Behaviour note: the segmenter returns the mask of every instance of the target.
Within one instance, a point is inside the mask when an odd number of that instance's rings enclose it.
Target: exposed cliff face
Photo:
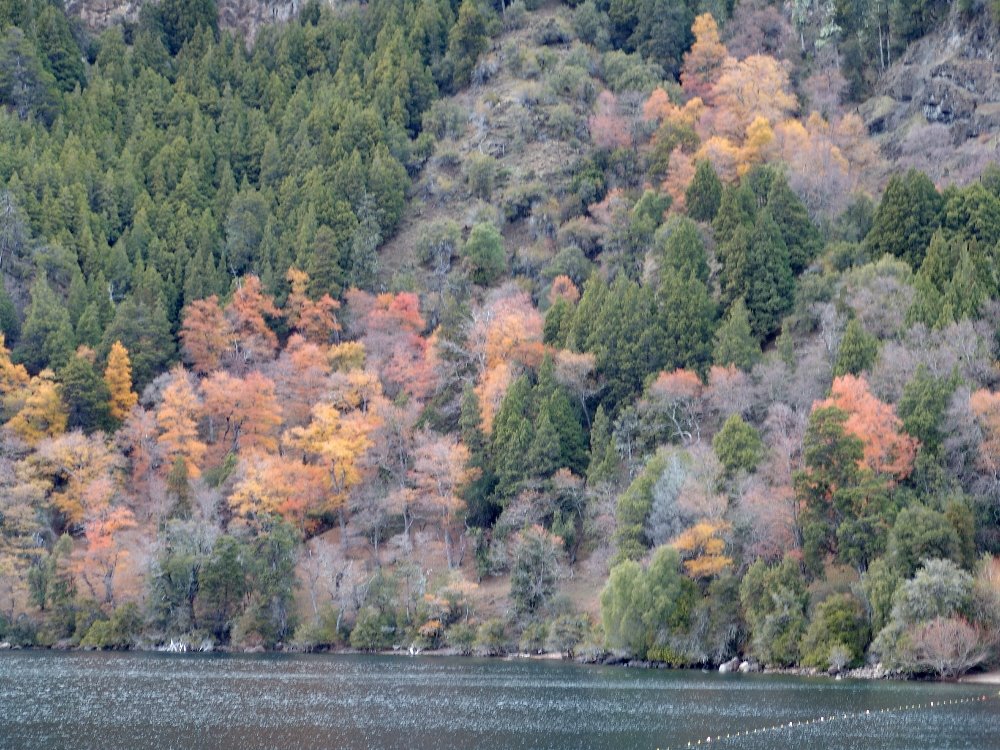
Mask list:
[[[901,167],[914,166],[927,172],[933,179],[943,182],[966,182],[976,176],[990,159],[1000,159],[1000,35],[988,13],[982,12],[971,20],[961,19],[956,10],[941,28],[910,46],[904,55],[887,72],[880,83],[877,95],[861,106],[860,112],[888,158]]]
[[[304,0],[218,0],[220,27],[238,31],[248,39],[252,39],[260,27],[266,24],[290,20],[297,14]],[[143,4],[156,0],[66,0],[66,7],[69,12],[81,18],[88,27],[94,30],[102,29],[119,22],[136,20]]]

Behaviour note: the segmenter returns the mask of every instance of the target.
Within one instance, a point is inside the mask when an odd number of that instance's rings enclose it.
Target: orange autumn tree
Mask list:
[[[10,350],[6,348],[4,334],[0,331],[0,402],[5,401],[7,396],[27,385],[30,379],[27,371],[23,365],[12,363]]]
[[[223,371],[218,371],[201,383],[204,400],[204,414],[208,419],[211,442],[219,445],[222,452],[238,452],[244,449],[272,453],[278,450],[278,429],[281,423],[281,413],[273,381],[256,371],[249,372],[243,379],[234,377]]]
[[[321,466],[305,463],[300,459],[251,451],[242,457],[238,480],[228,502],[234,513],[252,526],[268,515],[276,514],[295,526],[304,536],[312,529],[308,517],[323,510],[330,487],[328,472]]]
[[[298,334],[292,334],[278,359],[267,369],[275,384],[275,393],[281,409],[282,421],[289,426],[300,426],[308,421],[312,406],[322,399],[331,369],[327,350],[314,343],[308,341]]]
[[[124,534],[136,527],[134,516],[127,507],[107,504],[90,511],[85,522],[85,546],[74,554],[74,568],[78,579],[83,581],[91,596],[109,609],[113,609],[116,603],[116,576],[129,557]]]
[[[229,325],[221,308],[217,296],[213,295],[205,299],[195,301],[185,307],[179,336],[181,340],[184,359],[197,374],[205,375],[218,369],[231,344]]]
[[[282,316],[271,297],[264,293],[259,277],[251,275],[243,278],[224,312],[232,335],[230,348],[228,352],[228,360],[235,369],[242,370],[273,359],[278,344],[276,335],[267,322],[266,318],[276,319]]]
[[[25,478],[44,488],[47,500],[61,515],[67,528],[76,529],[85,523],[87,517],[107,506],[120,490],[121,472],[124,462],[120,454],[108,445],[105,438],[99,434],[88,436],[78,430],[42,442],[28,460]]]
[[[201,404],[184,368],[178,364],[171,372],[170,381],[164,390],[161,403],[156,413],[158,432],[157,442],[163,454],[164,465],[168,471],[179,458],[185,462],[188,477],[195,478],[200,476],[200,464],[205,455],[206,446],[198,437],[197,422],[201,412]]]
[[[329,494],[325,510],[339,512],[342,526],[345,520],[343,511],[349,491],[361,481],[360,458],[371,445],[369,434],[375,425],[369,416],[358,412],[343,414],[329,403],[317,403],[312,410],[312,419],[306,426],[293,428],[285,433],[283,441],[287,449],[297,455],[305,462],[324,467],[328,480]]]
[[[863,447],[863,457],[860,462],[860,466],[869,468],[875,475],[886,477],[891,483],[910,476],[919,442],[902,430],[902,422],[892,406],[881,401],[870,392],[867,382],[864,378],[848,374],[834,379],[830,395],[826,400],[814,403],[813,410],[831,407],[839,409],[848,415],[844,425],[845,432],[861,440]]]
[[[729,56],[728,51],[720,39],[717,23],[709,12],[695,17],[692,29],[695,40],[691,48],[684,56],[680,79],[683,90],[690,96],[703,98],[710,97],[715,83],[721,74],[723,66]]]
[[[138,397],[132,388],[132,380],[131,365],[127,349],[119,341],[115,341],[110,350],[104,375],[104,380],[110,395],[109,403],[111,416],[118,422],[123,422],[138,401]]]
[[[292,287],[284,308],[284,313],[290,327],[307,340],[319,344],[327,344],[333,335],[341,330],[335,314],[341,305],[328,294],[324,294],[317,300],[313,300],[307,295],[310,279],[308,273],[291,267],[285,277]]]

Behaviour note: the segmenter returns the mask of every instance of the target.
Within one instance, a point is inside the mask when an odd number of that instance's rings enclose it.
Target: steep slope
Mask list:
[[[905,53],[889,70],[880,82],[877,95],[863,104],[859,110],[887,158],[901,168],[913,167],[923,170],[936,181],[965,183],[977,176],[990,158],[995,158],[1000,148],[1000,62],[998,30],[987,13],[981,11],[971,19],[964,19],[956,8],[942,27],[910,46]]]

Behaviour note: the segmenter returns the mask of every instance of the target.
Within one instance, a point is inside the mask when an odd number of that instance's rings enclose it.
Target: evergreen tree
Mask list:
[[[31,288],[31,300],[15,353],[15,359],[36,373],[45,367],[61,368],[68,362],[75,348],[75,341],[68,313],[65,307],[58,299],[43,274],[39,274]]]
[[[700,373],[707,372],[712,356],[712,341],[715,330],[716,307],[704,283],[693,275],[683,276],[681,272],[668,269],[662,276],[657,294],[658,329],[656,333],[662,347],[661,367],[668,370],[680,368],[695,370]]]
[[[707,286],[709,278],[709,269],[707,255],[699,228],[691,219],[675,216],[656,234],[657,259],[660,267],[661,275],[668,270],[676,271],[683,276],[693,276]]]
[[[779,329],[782,316],[791,308],[794,281],[786,247],[777,225],[765,208],[757,217],[753,229],[739,228],[725,250],[722,284],[724,300],[730,303],[743,296],[750,317],[751,329],[758,338],[767,338]]]
[[[168,319],[162,305],[139,300],[135,297],[130,297],[118,306],[114,317],[104,334],[102,342],[102,352],[109,352],[114,342],[118,341],[131,353],[133,377],[136,389],[141,389],[158,374],[164,371],[169,363],[173,361],[176,350]]]
[[[550,404],[547,402],[542,405],[534,425],[534,435],[526,458],[528,475],[544,478],[550,477],[561,465],[562,461],[560,439],[550,415]]]
[[[595,485],[604,482],[612,482],[616,479],[618,474],[619,458],[614,444],[611,421],[603,407],[598,405],[594,418],[590,438],[590,458],[587,473],[587,480],[589,485]]]
[[[488,40],[485,19],[475,0],[464,0],[459,8],[457,21],[449,33],[448,58],[452,66],[452,81],[455,88],[460,88],[468,84],[472,72],[480,54],[485,50]]]
[[[722,198],[723,186],[710,161],[702,160],[697,163],[695,174],[685,193],[685,202],[687,213],[694,221],[711,223],[719,211]]]
[[[886,253],[907,261],[913,269],[920,267],[932,235],[941,223],[943,201],[932,182],[925,174],[912,169],[902,175],[895,175],[890,179],[876,213],[873,226],[863,242],[869,257],[879,258]]]
[[[473,227],[463,249],[463,256],[469,265],[471,278],[473,282],[482,286],[491,286],[505,270],[507,265],[502,236],[492,223],[479,223]]]
[[[733,414],[727,420],[720,431],[713,437],[712,445],[715,452],[723,466],[727,477],[734,477],[739,472],[753,472],[765,454],[766,449],[760,435],[754,427],[746,423],[739,414]]]
[[[793,273],[800,274],[818,254],[822,248],[822,240],[818,229],[811,220],[805,206],[791,189],[783,174],[778,171],[773,178],[767,197],[766,205],[777,225],[788,250],[790,263]]]
[[[501,506],[505,505],[518,491],[529,467],[526,464],[526,457],[531,447],[534,435],[531,420],[531,387],[527,377],[522,375],[510,386],[495,416],[490,440],[493,474],[496,479],[495,498]]]
[[[722,193],[719,207],[712,224],[717,245],[721,248],[731,242],[740,227],[749,227],[753,222],[756,215],[756,203],[752,192],[746,186],[727,186]]]
[[[716,332],[713,353],[713,360],[716,365],[725,366],[734,366],[749,373],[761,356],[761,347],[750,326],[749,313],[741,296],[731,306],[725,319]]]
[[[471,478],[462,490],[462,495],[467,507],[466,519],[472,525],[486,528],[492,523],[500,509],[491,500],[496,483],[488,453],[489,443],[482,429],[480,403],[475,391],[471,386],[467,386],[462,397],[459,425],[461,438],[469,453],[469,460],[467,466],[471,473]]]
[[[924,451],[936,454],[942,446],[944,438],[942,427],[946,411],[952,395],[961,383],[961,378],[956,372],[948,377],[934,377],[925,363],[921,363],[910,380],[906,384],[897,406],[898,415],[903,420],[903,427],[906,432],[920,441]]]
[[[62,397],[67,409],[67,429],[71,430],[79,428],[88,433],[99,429],[106,430],[111,427],[111,418],[108,406],[109,398],[107,386],[94,369],[91,352],[89,357],[86,353],[78,352],[59,373]]]
[[[865,331],[858,318],[852,318],[849,322],[841,339],[834,368],[834,376],[839,377],[846,374],[858,375],[864,371],[869,370],[873,367],[878,355],[879,343],[877,338]]]

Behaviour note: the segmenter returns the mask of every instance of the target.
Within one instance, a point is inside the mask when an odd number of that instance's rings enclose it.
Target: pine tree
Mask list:
[[[679,271],[668,270],[666,274],[662,274],[656,296],[658,331],[662,348],[662,368],[668,370],[683,368],[705,373],[711,361],[716,312],[715,305],[704,283],[693,275],[684,275]]]
[[[66,364],[75,349],[75,341],[68,312],[56,297],[43,274],[39,274],[31,289],[31,300],[15,353],[15,358],[27,366],[29,370],[38,371],[45,367],[60,368]]]
[[[93,351],[82,349],[76,353],[59,373],[62,399],[66,407],[67,429],[82,429],[86,434],[99,429],[104,430],[110,429],[111,421],[108,403],[109,399],[107,387],[95,370],[93,364]]]
[[[110,350],[104,375],[104,379],[109,395],[109,405],[110,417],[119,422],[124,421],[139,399],[132,389],[131,365],[127,349],[116,339]]]
[[[494,419],[490,443],[493,471],[496,481],[495,496],[500,505],[505,505],[518,491],[528,469],[526,459],[534,437],[530,418],[531,387],[526,376],[521,376],[509,388]]]
[[[541,408],[534,425],[534,435],[526,457],[526,475],[544,478],[550,477],[562,464],[561,448],[559,435],[554,426],[550,414],[550,406],[547,401]]]
[[[744,187],[727,186],[722,193],[719,208],[712,224],[716,242],[721,247],[731,242],[740,227],[748,227],[753,223],[756,213],[756,205],[753,194],[748,188]]]
[[[793,273],[801,273],[818,254],[822,248],[822,240],[818,229],[811,220],[805,206],[791,189],[783,174],[778,171],[773,178],[767,196],[767,206],[777,225],[788,250],[790,263]]]
[[[694,176],[685,193],[685,203],[687,214],[695,221],[711,223],[716,217],[719,211],[722,198],[723,186],[710,161],[701,159],[697,164]]]
[[[590,458],[587,473],[587,480],[589,485],[594,485],[606,482],[612,482],[617,478],[619,466],[619,458],[614,446],[611,421],[607,414],[602,406],[598,406],[593,422],[590,439]]]
[[[794,281],[788,257],[788,252],[777,225],[765,208],[757,217],[753,229],[739,228],[725,251],[722,283],[724,300],[730,303],[743,296],[750,316],[751,329],[758,338],[767,338],[779,328],[782,316],[791,308]]]
[[[453,84],[456,89],[467,85],[480,53],[485,50],[488,41],[485,20],[475,0],[463,0],[458,13],[458,18],[449,35],[448,56],[452,64],[453,73],[452,78]]]
[[[863,243],[869,257],[876,258],[889,254],[904,260],[915,270],[920,267],[932,235],[941,222],[943,206],[942,198],[931,181],[925,174],[912,169],[902,175],[895,175],[889,180],[875,216],[872,228]]]
[[[724,367],[732,365],[749,373],[761,356],[761,347],[751,328],[748,311],[742,296],[731,305],[725,320],[716,331],[713,353],[713,363]]]
[[[678,272],[683,276],[693,276],[707,286],[709,278],[709,269],[707,255],[699,227],[691,220],[684,217],[672,217],[656,236],[656,246],[661,274],[670,269]]]
[[[469,460],[467,465],[469,480],[460,492],[467,505],[467,519],[470,524],[484,528],[489,526],[495,518],[500,509],[490,501],[495,488],[496,481],[488,454],[489,442],[482,429],[480,403],[474,388],[470,385],[463,392],[459,425],[462,442],[468,450]]]
[[[846,374],[857,375],[873,367],[877,358],[879,346],[877,338],[865,330],[857,318],[852,318],[849,322],[841,339],[834,370],[834,376],[839,377]]]

